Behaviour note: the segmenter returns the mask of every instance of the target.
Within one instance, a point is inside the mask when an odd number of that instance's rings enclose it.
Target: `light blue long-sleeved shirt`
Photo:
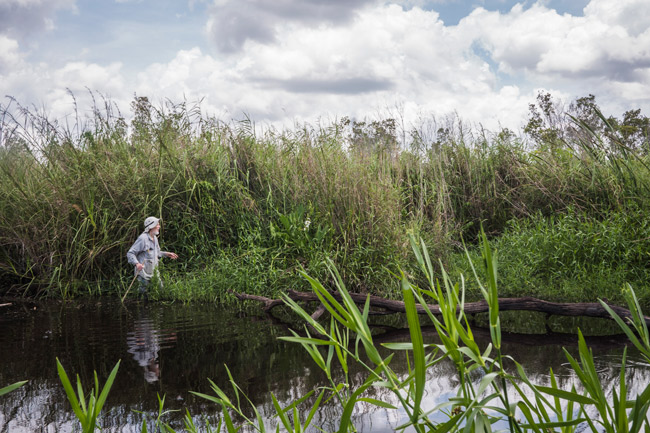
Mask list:
[[[147,232],[143,232],[137,239],[128,251],[126,255],[129,263],[135,267],[139,263],[143,264],[144,268],[140,273],[142,277],[148,280],[152,278],[154,271],[158,264],[159,259],[167,255],[168,253],[160,250],[160,247],[156,236],[150,237]],[[134,268],[134,273],[137,273],[137,269]]]

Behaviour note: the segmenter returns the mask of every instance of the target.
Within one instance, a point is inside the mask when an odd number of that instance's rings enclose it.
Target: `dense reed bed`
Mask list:
[[[129,123],[110,101],[99,100],[89,116],[80,116],[68,123],[57,123],[36,110],[20,107],[14,100],[0,109],[0,293],[68,297],[86,294],[123,294],[132,277],[124,254],[142,229],[142,222],[149,214],[163,217],[162,248],[179,253],[181,260],[163,265],[164,288],[153,297],[189,300],[224,300],[229,289],[273,296],[288,288],[306,288],[296,272],[304,268],[310,275],[328,281],[324,259],[330,256],[351,289],[395,297],[400,288],[386,283],[398,269],[409,271],[407,231],[422,237],[433,253],[447,265],[457,263],[463,241],[471,248],[482,225],[491,238],[506,233],[498,247],[523,259],[509,261],[504,275],[534,275],[526,286],[515,278],[501,283],[504,295],[521,292],[523,286],[548,299],[563,299],[572,279],[589,285],[581,293],[593,300],[607,287],[612,297],[628,279],[643,286],[634,286],[643,304],[650,298],[646,280],[650,246],[647,212],[650,204],[650,172],[644,148],[632,149],[616,139],[615,131],[607,137],[579,123],[570,136],[531,144],[505,130],[495,134],[465,127],[457,118],[438,124],[432,121],[405,131],[392,118],[365,122],[343,119],[320,125],[301,124],[288,131],[256,127],[251,121],[226,123],[202,114],[198,106],[168,103],[156,108],[145,98],[134,99]],[[588,249],[573,236],[581,231],[592,233]],[[599,259],[598,276],[616,270],[612,278],[589,277]],[[585,225],[571,224],[561,215],[568,215]],[[611,249],[599,255],[602,245]]]

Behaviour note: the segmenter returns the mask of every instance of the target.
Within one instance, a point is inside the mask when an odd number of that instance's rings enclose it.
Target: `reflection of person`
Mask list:
[[[144,231],[137,239],[128,251],[127,256],[128,262],[135,267],[134,271],[140,283],[140,293],[144,296],[154,274],[157,274],[157,267],[159,259],[163,257],[167,257],[175,260],[179,257],[172,252],[161,251],[158,242],[158,237],[160,230],[160,220],[155,217],[147,217],[144,223]],[[159,285],[162,287],[162,282],[158,276]]]
[[[134,322],[134,331],[127,334],[127,339],[128,351],[144,370],[144,377],[147,382],[152,383],[156,381],[160,378],[160,370],[158,360],[158,353],[160,349],[158,330],[154,328],[153,321],[149,319],[139,319]]]

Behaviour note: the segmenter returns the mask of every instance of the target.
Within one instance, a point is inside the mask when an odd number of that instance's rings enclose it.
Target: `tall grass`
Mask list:
[[[647,287],[650,276],[650,221],[644,211],[630,207],[625,211],[611,211],[606,213],[602,219],[595,219],[584,212],[569,208],[566,213],[545,217],[539,213],[528,219],[511,221],[506,227],[502,235],[493,240],[493,244],[507,265],[501,271],[501,297],[535,296],[554,301],[573,302],[586,301],[595,302],[597,298],[607,298],[613,302],[619,303],[623,301],[620,288],[629,283],[638,288],[637,292],[642,305],[650,304],[650,292]],[[456,254],[450,260],[455,274],[469,272],[464,255]],[[480,250],[473,248],[470,255],[474,258],[480,257]]]
[[[251,121],[226,123],[202,114],[199,107],[168,102],[157,108],[141,96],[132,102],[133,119],[129,123],[109,100],[97,99],[90,116],[76,115],[74,125],[58,123],[37,110],[24,108],[14,101],[1,108],[0,171],[0,281],[3,292],[69,297],[84,294],[123,293],[130,278],[124,254],[139,233],[145,216],[154,215],[163,217],[162,247],[179,253],[182,259],[165,267],[170,282],[160,297],[204,299],[225,299],[227,288],[271,295],[289,287],[302,287],[297,271],[303,267],[314,277],[329,279],[323,259],[330,256],[352,290],[399,296],[383,284],[399,267],[410,270],[404,233],[410,229],[424,238],[438,257],[447,262],[464,240],[474,243],[481,223],[490,235],[500,235],[513,220],[575,209],[594,221],[604,221],[612,211],[626,212],[630,207],[647,212],[649,175],[645,156],[603,145],[598,136],[587,134],[563,146],[532,148],[511,134],[468,130],[458,119],[432,133],[425,127],[399,134],[391,118],[366,124],[345,119],[326,125],[298,125],[292,130],[258,129]]]

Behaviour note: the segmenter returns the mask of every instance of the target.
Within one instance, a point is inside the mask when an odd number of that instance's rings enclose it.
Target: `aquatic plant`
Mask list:
[[[81,424],[83,433],[92,433],[99,427],[98,422],[101,412],[111,388],[120,365],[120,361],[117,362],[110,374],[101,390],[96,372],[94,372],[94,387],[90,392],[87,400],[79,377],[77,374],[76,393],[61,363],[57,357],[57,368],[60,380],[64,388],[66,395],[75,415]]]
[[[2,388],[0,388],[0,396],[1,396],[10,392],[22,386],[28,382],[29,381],[21,381],[17,382]]]
[[[434,269],[425,244],[411,236],[411,244],[418,263],[429,284],[424,289],[413,285],[404,273],[400,276],[410,334],[410,342],[382,344],[391,351],[406,350],[409,354],[409,374],[401,377],[389,367],[394,353],[382,357],[367,324],[369,303],[360,311],[352,300],[335,267],[330,266],[330,271],[342,300],[338,301],[319,281],[303,273],[332,318],[328,327],[322,325],[288,297],[284,300],[302,319],[306,336],[295,335],[281,339],[301,344],[327,376],[331,384],[323,386],[315,402],[304,397],[283,408],[274,400],[278,429],[283,427],[288,431],[302,431],[324,399],[337,401],[342,409],[338,432],[356,431],[351,418],[354,408],[361,401],[389,409],[398,410],[388,402],[367,397],[364,392],[372,387],[388,389],[395,398],[408,419],[397,430],[411,428],[418,432],[487,432],[505,428],[512,432],[574,432],[580,426],[587,426],[592,432],[638,432],[650,429],[647,413],[650,403],[650,383],[635,397],[629,397],[625,374],[626,350],[622,356],[619,388],[609,396],[604,391],[595,368],[592,353],[579,332],[579,361],[565,351],[568,360],[579,381],[582,390],[560,388],[552,370],[550,386],[537,385],[530,381],[521,365],[501,352],[501,333],[498,304],[497,262],[482,231],[482,262],[484,266],[485,283],[478,281],[482,295],[490,307],[489,316],[491,343],[483,352],[479,349],[463,310],[465,295],[464,279],[454,285],[443,268],[441,281],[435,279]],[[264,432],[267,428],[256,408],[240,390],[234,379],[229,377],[237,403],[231,400],[224,391],[212,383],[215,396],[198,395],[221,405],[226,429],[230,433],[238,430],[231,413],[243,420],[244,424],[255,431]],[[450,359],[455,367],[459,383],[456,396],[431,408],[423,407],[423,396],[427,370],[443,360]],[[624,294],[633,312],[632,329],[610,310],[611,315],[650,361],[650,343],[644,317],[632,290],[628,288]],[[352,361],[366,368],[367,377],[361,386],[351,386],[346,375],[342,383],[334,383],[332,371],[336,359],[344,372]],[[418,305],[425,309],[441,340],[441,344],[424,344],[417,310]],[[434,316],[427,307],[427,300],[440,305],[441,316]],[[240,403],[247,400],[256,418],[248,418]],[[515,363],[516,374],[508,373],[505,361]],[[441,414],[448,421],[434,422]],[[297,410],[296,405],[303,405],[303,410]]]

